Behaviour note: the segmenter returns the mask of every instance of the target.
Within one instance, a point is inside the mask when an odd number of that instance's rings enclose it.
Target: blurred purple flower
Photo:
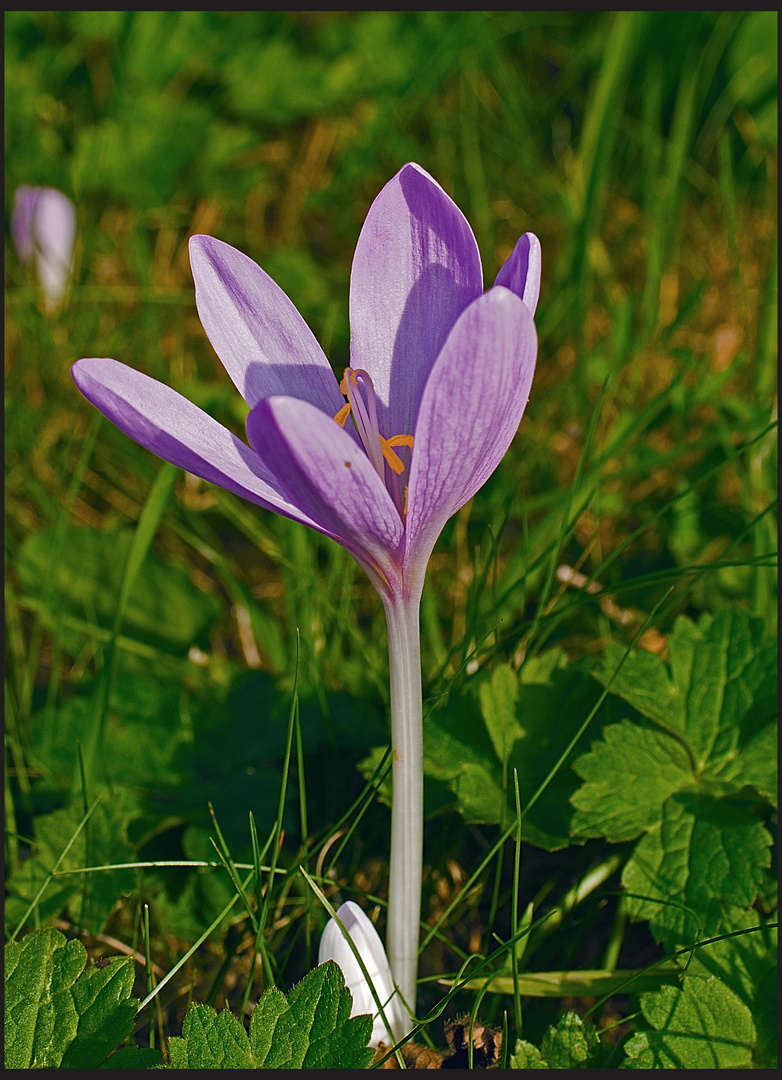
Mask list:
[[[11,224],[12,239],[21,262],[27,266],[34,259],[40,285],[48,308],[52,310],[58,306],[65,292],[70,272],[76,225],[74,208],[69,199],[57,189],[26,185],[22,185],[15,190]]]
[[[72,371],[81,392],[128,435],[164,459],[260,505],[308,525],[342,544],[364,569],[384,602],[389,638],[393,771],[388,956],[405,1000],[414,1011],[423,839],[422,723],[419,606],[429,556],[444,525],[490,477],[510,445],[527,403],[536,361],[537,338],[533,317],[540,285],[540,246],[534,234],[524,234],[486,294],[476,240],[464,215],[431,176],[415,164],[407,164],[385,186],[370,208],[355,249],[350,286],[351,364],[339,385],[322,350],[289,298],[254,262],[228,245],[206,235],[191,238],[190,252],[199,316],[212,345],[248,405],[247,444],[172,389],[112,359],[81,359]]]

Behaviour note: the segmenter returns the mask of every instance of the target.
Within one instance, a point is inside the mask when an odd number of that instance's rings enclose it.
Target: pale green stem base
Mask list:
[[[418,589],[413,597],[386,601],[385,608],[387,621],[390,670],[393,787],[388,918],[386,947],[392,974],[411,1012],[415,1011],[423,852],[423,751],[422,694],[419,618],[420,594]]]

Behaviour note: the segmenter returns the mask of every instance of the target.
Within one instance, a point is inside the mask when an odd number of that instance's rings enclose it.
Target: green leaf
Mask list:
[[[184,1021],[182,1037],[169,1039],[170,1068],[220,1068],[366,1068],[373,1056],[374,1050],[368,1045],[373,1023],[369,1015],[350,1017],[352,999],[340,969],[332,960],[309,972],[287,997],[274,987],[263,994],[252,1015],[249,1036],[239,1020],[227,1011],[218,1014],[208,1005],[193,1005]]]
[[[606,686],[612,677],[611,689],[641,713],[665,729],[681,736],[692,754],[695,769],[700,772],[709,761],[712,769],[733,758],[741,736],[742,723],[748,721],[757,730],[757,718],[749,715],[756,700],[766,700],[765,685],[768,673],[774,669],[776,654],[775,642],[763,642],[763,623],[736,606],[722,609],[715,617],[703,615],[697,625],[681,616],[668,638],[669,666],[651,653],[640,650],[628,657],[620,670],[613,676],[624,651],[618,646],[609,646],[606,651],[607,666],[596,676]]]
[[[101,1069],[130,1069],[151,1068],[159,1063],[162,1055],[159,1050],[148,1047],[127,1046],[120,1049],[113,1054],[104,1062],[97,1067]]]
[[[302,1064],[302,1068],[366,1068],[375,1052],[367,1046],[372,1030],[372,1017],[364,1014],[351,1019],[352,997],[344,982],[342,973],[335,961],[328,961],[312,972],[288,995],[289,1008],[296,1018],[298,1028],[307,1030],[308,1046]]]
[[[372,1051],[366,1047],[371,1031],[371,1019],[368,1015],[350,1019],[352,997],[345,987],[341,969],[332,961],[328,961],[308,974],[288,995],[286,1011],[277,1014],[275,1032],[264,1068],[363,1068],[371,1061]],[[258,1019],[258,1024],[263,1026],[267,1015],[262,1014]],[[251,1021],[251,1040],[257,1025]],[[280,1003],[276,1001],[274,1007],[276,1014]]]
[[[289,1012],[289,1007],[284,995],[277,988],[270,988],[262,996],[253,1014],[250,1033],[251,1044],[257,1067],[283,1067],[279,1065],[273,1065],[272,1061],[290,1061],[293,1056],[291,1041],[290,1025],[281,1026],[277,1032],[278,1021]]]
[[[5,948],[5,1068],[96,1068],[132,1031],[138,1003],[131,996],[134,978],[134,960],[128,957],[114,959],[104,966],[85,969],[87,953],[80,941],[67,939],[57,930],[48,928],[32,932],[19,942],[9,942]]]
[[[616,644],[608,644],[605,650],[605,667],[595,672],[595,676],[605,687],[610,683],[610,693],[620,696],[644,716],[656,721],[666,729],[682,730],[683,703],[676,687],[671,683],[669,673],[660,658],[644,649],[628,655],[620,669],[619,665],[625,655],[625,649]]]
[[[549,1028],[543,1038],[541,1046],[541,1054],[551,1068],[566,1069],[582,1069],[598,1067],[602,1053],[602,1046],[599,1037],[592,1026],[584,1022],[576,1012],[570,1011],[563,1014],[556,1023]]]
[[[73,985],[72,995],[78,1018],[78,1028],[76,1037],[64,1055],[61,1068],[93,1068],[133,1031],[138,1002],[131,997],[135,974],[134,960],[131,956],[110,960],[106,966],[88,968],[84,976]]]
[[[610,687],[648,719],[626,720],[603,729],[602,738],[573,765],[585,784],[571,797],[576,810],[571,826],[576,837],[604,837],[615,843],[642,836],[624,870],[622,882],[628,890],[650,899],[629,899],[630,916],[650,920],[653,934],[671,946],[696,940],[699,924],[706,935],[715,934],[734,911],[752,905],[769,861],[770,837],[756,815],[770,796],[775,778],[775,743],[769,718],[773,711],[774,643],[762,641],[762,623],[738,608],[725,608],[714,617],[703,616],[697,625],[681,617],[668,639],[669,667],[650,653],[639,652],[628,657]],[[611,661],[597,676],[605,684],[616,669],[617,650],[608,649]]]
[[[755,1042],[755,1029],[749,1009],[715,976],[705,980],[688,978],[681,989],[666,985],[660,991],[642,996],[641,1005],[644,1016],[654,1030],[638,1032],[623,1045],[627,1059],[622,1068],[723,1069],[747,1067],[751,1064],[752,1048]]]
[[[170,1067],[180,1069],[240,1069],[256,1067],[251,1051],[247,1034],[240,1021],[227,1010],[217,1013],[211,1006],[203,1004],[193,1004],[188,1012],[183,1025],[183,1034],[181,1038],[171,1038],[168,1043]]]
[[[51,880],[38,905],[39,917],[56,916],[67,905],[71,918],[94,934],[102,931],[120,896],[131,892],[136,884],[132,868],[58,877]],[[26,861],[8,881],[9,897],[6,913],[6,921],[21,917],[74,834],[82,817],[81,808],[74,806],[34,818],[35,855]],[[122,798],[102,799],[60,864],[58,873],[87,867],[131,862],[136,853],[125,837],[127,814]]]
[[[703,936],[716,934],[735,908],[747,908],[754,901],[764,868],[769,865],[771,837],[759,821],[729,800],[681,792],[664,802],[661,825],[647,833],[640,841],[623,871],[622,882],[628,891],[658,899],[658,903],[632,898],[628,899],[628,910],[632,918],[651,920],[651,929],[656,938],[671,946],[693,942],[698,934],[698,923],[693,915],[668,901],[691,908],[700,919]]]
[[[588,753],[578,758],[573,767],[585,783],[570,799],[577,810],[571,827],[575,835],[583,838],[603,836],[614,843],[632,839],[659,822],[663,801],[693,780],[689,757],[680,742],[665,732],[649,725],[624,721],[620,724],[607,727]]]
[[[482,715],[497,757],[501,764],[507,764],[513,745],[524,733],[516,717],[516,710],[519,694],[518,678],[513,670],[507,666],[498,666],[492,673],[490,680],[480,685],[479,692]]]
[[[175,757],[180,746],[186,745],[192,734],[180,719],[184,711],[182,687],[174,680],[157,678],[138,670],[131,672],[119,670],[115,676],[106,728],[104,755],[107,774],[116,785],[156,790],[177,780]],[[91,694],[79,691],[55,707],[35,714],[30,733],[31,753],[35,765],[46,775],[48,783],[69,791],[77,759],[77,745],[88,742],[95,719],[95,692],[100,693],[100,685],[93,684]],[[191,697],[189,704],[191,713],[197,706]]]
[[[778,778],[777,758],[778,754],[777,727],[775,723],[769,723],[748,741],[740,750],[736,757],[720,771],[720,778],[733,780],[737,784],[744,784],[752,786],[776,808],[777,804]]]
[[[543,1058],[540,1052],[533,1044],[521,1039],[517,1039],[515,1049],[510,1057],[510,1068],[515,1069],[548,1069],[549,1065]]]
[[[509,668],[497,668],[488,679],[477,677],[459,696],[454,695],[446,707],[429,715],[424,726],[424,769],[426,777],[446,783],[455,797],[457,809],[468,822],[495,823],[510,819],[515,812],[513,784],[506,781],[514,767],[518,772],[522,806],[532,798],[562,753],[596,698],[594,684],[578,665],[569,665],[562,649],[552,649],[525,663],[518,680]],[[522,823],[524,840],[552,851],[569,845],[570,799],[575,786],[572,773],[565,763]],[[503,754],[508,754],[505,777],[501,763]]]
[[[757,1040],[753,1053],[754,1068],[775,1068],[777,1063],[777,931],[775,927],[767,927],[756,911],[733,911],[725,922],[725,929],[730,931],[753,929],[751,933],[724,937],[694,950],[688,971],[688,975],[704,977],[717,976],[739,999],[750,1010],[757,1032]]]

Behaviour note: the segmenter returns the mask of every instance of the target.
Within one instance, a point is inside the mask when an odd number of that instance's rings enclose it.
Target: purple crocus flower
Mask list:
[[[56,309],[65,292],[70,271],[76,224],[74,208],[69,199],[57,189],[30,185],[22,185],[15,190],[11,221],[11,235],[20,260],[25,266],[34,260],[40,284],[48,310]]]
[[[341,543],[364,569],[384,602],[389,636],[393,762],[393,794],[387,950],[393,972],[407,1005],[415,1007],[423,832],[422,727],[419,608],[428,558],[445,523],[488,479],[511,444],[527,402],[536,361],[537,337],[533,319],[540,283],[540,246],[534,234],[524,234],[486,294],[476,240],[464,215],[431,176],[415,164],[407,164],[387,183],[370,208],[353,259],[350,293],[351,363],[339,384],[318,343],[287,296],[252,260],[226,244],[208,236],[193,236],[189,247],[199,315],[210,341],[251,410],[247,420],[248,445],[172,389],[111,359],[81,359],[72,370],[80,391],[128,435],[164,459],[260,505],[308,525]]]

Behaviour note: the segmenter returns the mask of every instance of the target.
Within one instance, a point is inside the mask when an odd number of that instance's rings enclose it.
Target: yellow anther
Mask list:
[[[413,446],[413,436],[407,435],[396,435],[386,440],[381,434],[380,438],[381,448],[385,461],[396,475],[401,475],[404,471],[405,466],[402,461],[392,448],[394,446],[398,446],[405,445],[411,447]]]
[[[404,464],[398,456],[390,446],[390,441],[385,439],[381,434],[380,439],[381,448],[383,456],[386,462],[395,474],[401,475],[404,470]]]
[[[339,389],[343,396],[348,396],[348,378],[352,386],[358,386],[359,382],[352,367],[344,369],[343,376],[339,384]]]
[[[347,418],[351,411],[351,407],[350,403],[346,403],[333,418],[340,426],[344,428]]]
[[[412,435],[394,435],[387,439],[379,433],[376,397],[371,377],[365,370],[346,367],[339,385],[340,392],[349,400],[332,418],[344,429],[348,415],[352,415],[358,436],[371,463],[384,484],[385,482],[397,508],[401,498],[399,477],[403,475],[407,466],[393,448],[405,446],[412,450],[414,440]],[[395,478],[386,479],[385,464],[389,467]],[[404,491],[404,502],[406,508],[407,487]]]

